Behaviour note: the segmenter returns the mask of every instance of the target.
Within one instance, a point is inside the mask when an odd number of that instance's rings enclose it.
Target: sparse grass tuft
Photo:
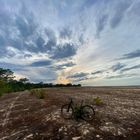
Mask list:
[[[31,89],[30,91],[30,95],[35,95],[36,91],[35,89]]]
[[[40,99],[44,99],[45,98],[44,93],[45,95],[45,90],[41,89],[32,89],[31,91],[30,89],[30,94],[33,95],[34,95],[38,98]]]
[[[99,97],[97,97],[93,99],[93,103],[96,105],[102,105],[103,103],[102,99]]]
[[[44,99],[46,97],[44,95],[45,93],[43,89],[41,89],[37,91],[37,97],[40,99]]]

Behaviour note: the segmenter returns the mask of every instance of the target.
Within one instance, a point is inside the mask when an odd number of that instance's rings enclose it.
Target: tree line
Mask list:
[[[9,69],[0,68],[0,96],[5,93],[14,92],[28,90],[36,88],[40,88],[53,87],[79,87],[82,85],[78,84],[77,85],[69,83],[67,84],[61,84],[45,83],[42,82],[38,83],[33,83],[29,81],[30,80],[26,78],[22,78],[18,80],[15,79],[14,72]]]

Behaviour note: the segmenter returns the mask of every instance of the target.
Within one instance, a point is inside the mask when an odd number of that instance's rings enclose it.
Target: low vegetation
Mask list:
[[[77,120],[82,117],[81,115],[83,110],[80,106],[76,105],[74,108],[74,118]]]
[[[0,92],[0,97],[4,94]]]
[[[93,104],[97,105],[100,106],[98,105],[103,105],[103,102],[101,98],[99,97],[97,97],[93,99]]]
[[[34,89],[30,90],[31,95],[35,95],[36,97],[40,99],[44,99],[45,97],[45,90],[41,89]]]

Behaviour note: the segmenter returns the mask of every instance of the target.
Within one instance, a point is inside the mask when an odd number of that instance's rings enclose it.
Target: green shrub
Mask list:
[[[80,119],[82,117],[83,109],[82,110],[81,106],[76,105],[74,108],[74,116],[77,121],[79,117]]]
[[[30,94],[33,95],[34,95],[38,98],[40,99],[44,99],[45,98],[44,93],[45,95],[45,91],[42,89],[32,89],[31,91],[30,89]]]
[[[1,97],[4,93],[8,93],[12,91],[11,87],[6,83],[1,81],[0,82],[0,95]]]
[[[3,94],[2,91],[1,93],[0,91],[0,98]]]
[[[99,97],[97,97],[93,99],[94,104],[97,105],[102,105],[103,103],[101,98]]]

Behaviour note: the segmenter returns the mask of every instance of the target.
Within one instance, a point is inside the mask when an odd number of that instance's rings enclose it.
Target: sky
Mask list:
[[[107,86],[140,85],[140,9],[140,0],[0,0],[0,67],[10,69],[14,72],[17,79],[24,77],[29,78],[31,82],[63,83],[64,84],[68,83],[81,84],[84,86]]]

